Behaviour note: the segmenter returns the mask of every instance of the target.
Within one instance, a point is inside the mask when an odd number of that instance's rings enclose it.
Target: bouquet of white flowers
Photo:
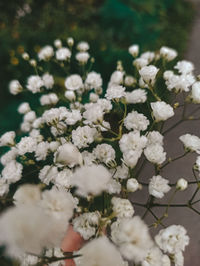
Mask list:
[[[164,135],[182,121],[196,119],[192,116],[185,117],[185,107],[191,102],[196,104],[200,103],[200,83],[193,73],[194,68],[191,62],[185,61],[173,62],[177,55],[177,51],[163,46],[159,51],[142,53],[138,58],[140,48],[136,45],[129,46],[129,53],[134,57],[132,75],[127,74],[122,63],[118,61],[116,70],[112,73],[107,86],[103,82],[101,75],[91,70],[94,62],[89,53],[89,43],[80,41],[75,47],[73,38],[68,38],[66,44],[60,40],[55,40],[54,46],[47,45],[39,51],[37,60],[31,58],[27,52],[22,55],[27,64],[31,65],[34,72],[25,81],[12,80],[9,86],[10,92],[14,95],[28,91],[39,96],[40,107],[33,110],[28,102],[22,102],[17,111],[23,115],[20,138],[16,141],[16,133],[13,131],[4,133],[0,139],[0,146],[9,146],[9,150],[1,157],[1,162],[4,167],[0,179],[0,200],[5,208],[0,217],[0,244],[5,245],[7,254],[19,260],[22,265],[66,265],[95,266],[119,266],[128,265],[128,261],[132,261],[134,265],[153,266],[183,265],[183,252],[189,243],[189,238],[184,227],[180,225],[165,226],[163,221],[168,215],[168,210],[172,204],[174,196],[192,184],[196,184],[197,188],[185,206],[199,214],[194,205],[198,202],[195,198],[200,188],[197,174],[200,169],[200,157],[197,157],[196,163],[193,167],[194,178],[189,181],[182,178],[173,183],[162,176],[162,170],[170,163],[192,152],[200,153],[200,138],[190,134],[179,136],[186,152],[175,158],[168,157],[164,148]],[[175,109],[183,108],[182,120],[168,128],[163,124],[175,114]],[[141,173],[146,160],[154,166],[154,175],[148,176],[148,183],[141,179]],[[155,220],[151,227],[162,227],[155,237],[151,236],[145,218],[147,214],[151,214]],[[136,192],[143,196],[148,190],[148,198],[146,202],[131,202],[130,196]],[[74,242],[72,235],[78,237],[79,247],[72,249],[65,245],[66,234],[69,241]],[[159,217],[154,213],[154,207],[165,206],[164,214]],[[168,201],[161,205],[160,200],[167,193],[171,193]],[[135,205],[146,212],[140,217],[135,210]],[[176,97],[181,92],[184,97],[184,102],[177,101]]]

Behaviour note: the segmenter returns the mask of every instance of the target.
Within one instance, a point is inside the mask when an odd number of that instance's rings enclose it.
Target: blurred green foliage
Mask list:
[[[23,94],[16,97],[9,95],[8,90],[8,84],[11,79],[26,79],[30,72],[26,64],[22,62],[21,55],[22,51],[28,51],[32,56],[42,45],[51,44],[57,38],[64,40],[71,35],[76,41],[85,40],[89,42],[91,46],[90,52],[96,59],[95,70],[101,72],[104,80],[108,80],[109,76],[116,66],[116,61],[120,59],[126,62],[128,72],[131,62],[131,58],[127,51],[128,46],[134,43],[138,43],[141,47],[142,51],[149,49],[155,50],[164,45],[170,46],[178,50],[179,54],[183,55],[186,45],[188,34],[194,11],[190,3],[185,0],[80,0],[73,1],[60,0],[10,0],[9,3],[6,1],[0,1],[0,43],[1,47],[0,52],[1,63],[0,65],[1,81],[0,100],[1,98],[0,113],[0,118],[1,124],[0,133],[18,128],[17,127],[21,118],[17,115],[16,108],[23,99]]]

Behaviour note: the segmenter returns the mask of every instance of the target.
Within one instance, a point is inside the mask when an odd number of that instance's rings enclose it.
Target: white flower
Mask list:
[[[8,163],[13,160],[15,160],[18,154],[18,152],[16,148],[14,147],[12,147],[11,150],[10,150],[7,152],[0,158],[1,162],[2,165],[6,165]]]
[[[142,68],[148,64],[148,60],[144,58],[138,58],[133,61],[133,65],[136,66],[137,69],[141,69]]]
[[[198,153],[199,155],[200,153],[200,138],[194,135],[188,134],[186,134],[179,137],[180,140],[183,144],[185,148],[191,150],[189,151],[194,151]]]
[[[24,184],[19,187],[13,196],[14,201],[15,205],[31,204],[33,204],[39,202],[41,199],[41,193],[40,189],[38,185],[28,184]]]
[[[93,71],[91,73],[90,71],[87,75],[85,82],[86,89],[90,90],[93,89],[99,88],[101,87],[103,82],[102,81],[101,75]]]
[[[83,151],[82,154],[83,159],[84,163],[84,165],[92,165],[94,163],[95,159],[94,154],[87,151]]]
[[[123,256],[129,260],[133,260],[135,263],[139,263],[143,261],[147,255],[148,254],[148,250],[153,246],[153,241],[152,241],[148,231],[148,227],[147,226],[139,216],[134,216],[133,218],[121,219],[121,221],[117,222],[116,226],[111,225],[111,232],[112,240],[118,245]]]
[[[77,146],[79,148],[88,147],[88,143],[89,144],[93,142],[96,134],[97,134],[97,130],[95,128],[91,128],[88,126],[80,127],[79,125],[79,127],[72,131],[72,140],[75,146]]]
[[[0,177],[0,197],[2,197],[8,193],[9,191],[9,184],[7,183],[5,178]]]
[[[125,95],[125,87],[118,85],[114,85],[112,86],[107,88],[106,94],[105,97],[109,100],[115,99],[119,99],[123,97],[125,97],[126,93]]]
[[[2,229],[0,237],[0,243],[7,245],[7,252],[11,257],[16,257],[22,256],[25,252],[29,253],[40,254],[40,253],[44,247],[54,247],[55,245],[59,245],[62,238],[62,236],[60,228],[54,228],[57,226],[54,220],[49,218],[44,212],[41,208],[35,206],[25,205],[21,206],[16,207],[12,207],[2,214],[0,218],[0,225]],[[39,232],[36,236],[36,233],[39,229]]]
[[[160,51],[160,55],[165,59],[168,61],[172,61],[173,59],[177,57],[177,51],[171,48],[164,46],[162,47],[161,47]]]
[[[196,103],[200,103],[200,82],[198,82],[200,81],[196,82],[192,85],[191,96],[193,102]]]
[[[113,205],[112,210],[113,208],[113,211],[119,219],[120,218],[130,218],[132,217],[134,213],[134,209],[131,203],[128,199],[123,199],[115,197],[113,197],[111,201]]]
[[[142,266],[164,266],[162,262],[163,262],[163,255],[161,251],[158,247],[154,246],[148,251],[148,252],[146,257],[144,261],[142,261]]]
[[[140,57],[147,60],[148,62],[149,63],[155,59],[155,53],[153,52],[148,51],[143,53],[142,53]]]
[[[137,82],[137,81],[133,76],[127,75],[125,78],[124,82],[125,86],[129,86],[128,87],[135,85]]]
[[[174,254],[174,260],[175,266],[184,266],[184,258],[182,252],[178,252]]]
[[[150,131],[147,136],[148,141],[147,144],[147,145],[156,144],[163,145],[163,138],[164,138],[160,133],[159,131]]]
[[[81,64],[86,64],[90,56],[88,52],[80,52],[75,55],[77,56],[75,56],[77,61]]]
[[[54,46],[57,48],[61,48],[62,46],[62,41],[60,39],[56,39],[54,42]]]
[[[137,179],[133,178],[129,178],[131,179],[128,179],[126,186],[128,191],[130,192],[134,192],[137,191],[140,187],[139,183],[138,183]]]
[[[57,167],[48,165],[46,165],[40,170],[38,178],[44,183],[48,185],[51,181],[56,180],[56,178],[58,174],[58,172]]]
[[[138,55],[139,51],[139,46],[135,44],[136,45],[131,45],[128,50],[130,54],[134,57],[136,57]]]
[[[173,68],[178,69],[178,72],[182,74],[190,74],[194,69],[194,67],[193,63],[190,62],[185,60],[184,60],[177,62],[176,66]]]
[[[72,180],[72,185],[77,186],[77,191],[76,189],[77,194],[81,196],[86,197],[90,194],[95,195],[95,196],[100,194],[101,192],[106,190],[107,189],[107,185],[111,178],[111,174],[109,172],[104,166],[100,165],[94,165],[94,164],[90,166],[83,166],[78,169],[75,170]]]
[[[23,89],[21,85],[18,80],[12,80],[9,84],[9,90],[11,94],[16,95],[22,91]]]
[[[77,148],[76,146],[75,146],[71,143],[66,143],[59,147],[54,155],[54,162],[60,164],[64,165],[68,165],[69,167],[73,167],[78,164],[81,165],[82,163],[82,158],[81,154]]]
[[[134,168],[136,165],[138,161],[141,156],[142,152],[142,150],[129,150],[123,153],[123,161],[126,165],[127,166],[131,168]]]
[[[74,44],[74,39],[72,37],[68,37],[70,38],[67,38],[67,43],[71,48]]]
[[[19,105],[18,110],[18,111],[20,114],[24,114],[28,113],[31,109],[30,110],[30,106],[28,102],[23,102],[23,103]]]
[[[44,160],[45,160],[49,150],[49,143],[47,141],[43,141],[39,143],[36,148],[35,152],[35,156],[37,161]]]
[[[43,113],[42,118],[44,122],[51,125],[51,124],[58,123],[58,122],[60,118],[60,110],[57,108],[52,108],[48,110],[47,110]]]
[[[170,79],[172,76],[173,78],[174,72],[170,70],[166,70],[163,74],[163,78],[166,80]]]
[[[61,223],[63,223],[64,229],[68,228],[67,227],[68,220],[72,217],[73,213],[73,209],[75,208],[75,201],[71,193],[67,192],[62,188],[57,188],[54,186],[53,188],[49,190],[45,190],[42,194],[42,198],[41,205],[43,209],[44,207],[45,212],[51,216],[51,215],[57,219],[62,220]]]
[[[187,232],[185,228],[183,226],[179,225],[172,225],[168,227],[159,231],[159,233],[155,236],[155,240],[158,246],[165,252],[167,252],[171,254],[174,254],[181,251],[184,251],[186,246],[189,244],[189,238],[186,234]]]
[[[51,93],[49,94],[43,95],[40,97],[40,101],[41,105],[54,105],[59,101],[58,97],[55,93]]]
[[[79,253],[83,255],[75,259],[76,265],[79,266],[108,266],[124,266],[124,263],[122,258],[119,252],[115,246],[109,241],[107,237],[103,236],[105,237],[100,237],[93,240],[88,243],[82,248],[81,248]]]
[[[67,116],[65,121],[67,125],[73,125],[77,123],[78,121],[82,120],[82,116],[81,115],[80,110],[72,110],[72,111],[67,113]]]
[[[95,212],[84,213],[75,218],[74,218],[72,222],[74,231],[78,232],[82,236],[84,240],[88,240],[90,237],[94,236],[96,232],[96,228],[99,224],[100,217],[100,213],[97,211]]]
[[[125,127],[129,130],[133,129],[135,130],[142,131],[146,130],[149,124],[149,120],[143,114],[139,113],[136,111],[132,111],[130,114],[129,112],[124,121],[124,123]]]
[[[157,143],[156,144],[152,144],[147,146],[144,150],[144,153],[146,157],[151,163],[159,165],[163,163],[166,159],[166,152],[164,152],[164,150],[163,146]]]
[[[145,90],[143,89],[137,89],[135,90],[131,91],[133,92],[126,92],[125,98],[126,96],[126,102],[129,104],[142,103],[146,102],[147,98],[147,94]]]
[[[95,93],[90,93],[89,97],[89,101],[95,103],[96,103],[99,98],[99,95]]]
[[[160,101],[156,101],[158,102],[153,102],[150,104],[153,111],[153,115],[155,118],[156,122],[163,121],[164,121],[173,116],[174,116],[174,111],[172,107],[168,104],[166,102]]]
[[[131,132],[127,134],[124,134],[120,140],[119,143],[120,148],[123,153],[125,153],[129,151],[130,150],[136,151],[140,151],[144,148],[145,148],[147,142],[147,138],[144,136],[140,136],[140,134],[137,130],[136,132]]]
[[[89,50],[89,44],[87,42],[83,41],[79,42],[77,45],[77,49],[82,52],[84,52],[88,50]]]
[[[113,85],[118,85],[123,83],[123,80],[124,72],[117,70],[118,71],[114,71],[111,76],[110,79],[110,84]]]
[[[181,178],[177,181],[176,188],[177,189],[178,189],[182,191],[186,189],[188,186],[188,181],[183,178]]]
[[[72,90],[72,91],[81,89],[82,87],[83,89],[83,82],[81,76],[76,74],[74,74],[66,78],[65,82],[65,86],[68,90]]]
[[[30,111],[25,114],[23,120],[24,118],[24,122],[34,123],[32,122],[36,119],[36,115],[35,111]]]
[[[63,47],[59,48],[56,52],[56,59],[60,61],[64,61],[70,59],[71,55],[71,51],[67,48],[66,47]]]
[[[41,92],[40,91],[41,87],[44,86],[44,81],[41,79],[42,78],[36,75],[33,75],[29,77],[27,83],[27,89],[31,91],[33,93]]]
[[[75,93],[73,92],[75,91],[66,91],[65,93],[65,97],[70,101],[75,101],[76,97]]]
[[[16,135],[14,131],[10,131],[5,133],[0,137],[0,146],[13,146],[15,144],[15,140],[14,140]]]
[[[48,89],[52,89],[54,84],[54,80],[53,76],[48,73],[46,73],[42,76],[42,80],[44,84],[44,86]]]
[[[191,74],[176,75],[172,73],[171,75],[170,73],[166,81],[167,88],[170,92],[173,88],[176,93],[184,91],[187,92],[190,90],[190,86],[195,82],[195,77]]]
[[[102,110],[107,113],[108,112],[112,109],[112,104],[110,100],[104,99],[98,99],[97,104],[101,106]]]
[[[155,83],[155,79],[157,74],[159,70],[158,68],[153,65],[148,65],[150,66],[145,66],[140,69],[142,70],[139,70],[139,72],[143,80],[148,84],[154,85],[153,84]]]
[[[54,50],[53,49],[51,46],[48,45],[44,47],[39,51],[38,56],[40,60],[48,61],[54,54]]]
[[[52,182],[57,186],[60,187],[69,188],[71,185],[72,171],[68,169],[65,169],[57,173],[56,177],[53,180],[52,178]]]
[[[31,137],[23,137],[17,145],[16,147],[17,147],[19,155],[23,155],[28,152],[29,153],[31,153],[35,151],[37,146],[37,142],[35,138]]]
[[[118,179],[125,179],[127,178],[129,174],[129,170],[127,166],[124,164],[120,165],[122,166],[118,166],[114,169],[112,170],[111,168],[112,175],[113,173],[113,178]]]
[[[90,103],[90,105],[86,106],[85,105],[86,109],[87,110],[83,113],[83,117],[87,120],[83,122],[86,123],[90,124],[93,123],[97,124],[95,123],[100,123],[102,122],[104,113],[101,106],[99,104],[95,103]]]
[[[14,183],[20,180],[22,175],[22,171],[23,167],[22,164],[19,163],[13,160],[6,164],[6,165],[2,171],[2,177],[5,178],[8,183]]]
[[[107,162],[111,161],[115,159],[115,151],[112,147],[111,145],[104,143],[105,144],[101,144],[97,145],[95,149],[93,149],[93,151],[94,157],[96,157],[100,162],[109,163]]]
[[[108,182],[106,191],[110,194],[119,194],[121,191],[121,184],[114,179],[113,178]]]
[[[169,180],[163,178],[159,175],[155,176],[153,176],[150,180],[148,190],[149,188],[149,194],[152,195],[157,198],[161,198],[164,197],[164,193],[166,193],[170,190],[170,186],[168,185],[169,181]]]

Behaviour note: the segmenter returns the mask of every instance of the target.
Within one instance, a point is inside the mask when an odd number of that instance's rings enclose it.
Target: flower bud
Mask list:
[[[32,59],[29,61],[29,62],[31,66],[36,67],[37,63],[36,60]]]
[[[70,36],[67,40],[67,44],[71,47],[72,47],[74,43],[74,39],[71,37]]]
[[[182,191],[185,190],[188,186],[188,181],[182,178],[181,178],[177,181],[176,188],[177,189]]]
[[[28,52],[27,54],[26,52],[22,54],[22,58],[25,60],[29,60],[30,56],[29,58]]]
[[[134,178],[130,178],[129,180],[128,178],[127,185],[127,190],[130,192],[134,192],[138,190],[139,189],[139,185],[138,181]]]
[[[65,97],[70,101],[75,101],[76,97],[75,93],[72,91],[66,91],[65,93]]]

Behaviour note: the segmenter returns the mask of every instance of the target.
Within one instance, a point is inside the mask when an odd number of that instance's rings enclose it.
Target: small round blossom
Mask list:
[[[167,252],[171,254],[174,254],[181,251],[184,251],[186,246],[189,244],[189,238],[186,234],[187,232],[183,226],[179,225],[172,225],[168,227],[159,231],[159,233],[155,236],[155,240],[158,246],[165,252]]]
[[[161,135],[159,131],[150,131],[147,136],[148,141],[147,144],[148,145],[154,144],[158,144],[163,145],[163,141],[164,137]]]
[[[163,178],[159,175],[155,176],[153,176],[150,180],[148,190],[149,188],[149,194],[152,195],[157,198],[161,198],[164,197],[164,193],[166,193],[170,190],[170,186],[168,185],[169,181],[168,180]]]
[[[146,257],[144,261],[143,260],[141,266],[170,266],[171,264],[169,259],[169,264],[167,265],[163,263],[163,256],[164,256],[161,251],[157,246],[153,246],[148,252]]]
[[[99,88],[101,87],[103,82],[102,81],[101,75],[93,71],[93,72],[88,73],[86,78],[85,83],[86,89],[90,90],[93,89]]]
[[[128,114],[124,121],[124,123],[125,127],[129,130],[133,129],[135,130],[142,131],[146,130],[149,124],[149,120],[142,114],[141,114],[136,111],[132,111],[132,112]]]
[[[164,152],[164,150],[163,146],[157,143],[149,145],[144,149],[144,153],[146,157],[151,163],[159,165],[163,163],[166,159],[166,152]]]
[[[126,92],[126,102],[129,104],[143,103],[146,102],[147,98],[147,94],[145,90],[143,89],[137,89],[135,90],[131,91],[133,92]]]
[[[100,213],[98,212],[91,212],[87,213],[84,213],[79,216],[75,218],[74,218],[72,222],[74,231],[78,232],[82,236],[84,240],[88,240],[90,238],[95,235],[97,225],[99,225],[100,217]]]
[[[106,191],[110,194],[119,194],[121,192],[121,188],[122,188],[120,183],[116,181],[116,180],[112,178],[109,182],[108,182]]]
[[[188,186],[188,181],[183,178],[181,178],[177,181],[176,188],[177,189],[182,191],[185,190]]]
[[[116,85],[114,86],[112,86],[107,89],[105,97],[109,100],[115,99],[119,99],[123,97],[125,97],[126,93],[125,95],[125,87],[118,85],[118,86]]]
[[[40,91],[41,87],[44,86],[44,83],[42,79],[40,79],[42,78],[36,75],[32,75],[34,76],[30,76],[28,79],[27,84],[27,89],[33,93],[41,92]]]
[[[74,39],[72,37],[68,37],[70,38],[67,38],[67,44],[70,46],[68,47],[72,47],[74,44]]]
[[[65,143],[59,147],[54,155],[54,162],[60,164],[64,165],[68,165],[69,167],[73,167],[78,164],[81,165],[82,163],[82,158],[81,154],[77,148],[71,143]]]
[[[32,122],[36,119],[36,115],[35,111],[31,111],[27,112],[24,116],[24,122],[25,122],[34,123]]]
[[[100,162],[109,163],[107,162],[111,161],[115,159],[115,151],[112,147],[111,145],[107,144],[100,144],[98,145],[97,145],[95,149],[93,151],[94,157],[96,157]]]
[[[60,39],[56,39],[54,42],[54,46],[57,48],[61,48],[62,47],[62,43]]]
[[[73,185],[77,188],[76,193],[81,196],[86,197],[91,194],[94,195],[98,195],[103,191],[107,190],[107,185],[111,178],[111,174],[109,172],[104,166],[100,165],[94,165],[94,164],[90,166],[83,166],[75,171],[73,176],[72,179],[72,185]]]
[[[97,130],[88,126],[81,127],[79,126],[78,128],[72,131],[72,140],[75,146],[77,146],[79,148],[88,147],[88,144],[92,143],[94,140],[96,133],[97,135]]]
[[[13,196],[14,201],[15,205],[19,205],[28,204],[33,204],[40,201],[41,197],[41,192],[39,186],[31,184],[24,184],[26,185],[21,185],[17,190]]]
[[[160,55],[165,59],[168,61],[172,61],[173,59],[177,57],[177,51],[171,48],[164,46],[162,47],[161,47],[160,51]]]
[[[127,166],[131,168],[134,168],[136,165],[138,161],[142,154],[142,150],[141,149],[137,150],[137,149],[135,150],[129,150],[124,152],[123,155],[123,161],[126,165]]]
[[[124,72],[117,70],[118,71],[114,71],[111,76],[110,79],[110,84],[113,85],[115,84],[116,85],[122,84],[123,82],[123,80]]]
[[[114,212],[118,218],[130,218],[132,217],[134,213],[134,209],[131,203],[128,199],[123,199],[115,197],[112,198],[113,210]]]
[[[52,47],[48,45],[44,47],[39,51],[38,56],[40,60],[48,61],[52,56],[53,58],[54,52],[54,51]]]
[[[43,82],[45,87],[48,89],[52,89],[54,84],[54,80],[53,76],[48,73],[45,73],[42,77]]]
[[[2,156],[1,156],[0,160],[2,165],[4,165],[4,166],[11,161],[16,159],[16,158],[18,154],[17,148],[16,147],[12,147],[11,150],[10,150],[7,152]]]
[[[94,103],[98,101],[99,97],[99,95],[95,93],[90,93],[89,98],[90,102],[93,102]]]
[[[93,103],[95,104],[88,105],[86,108],[86,110],[83,114],[83,116],[87,121],[84,122],[87,123],[88,121],[89,125],[91,123],[96,123],[94,124],[98,123],[97,124],[102,122],[103,121],[103,117],[104,113],[101,106],[97,104]]]
[[[73,91],[78,90],[82,88],[83,88],[83,82],[81,76],[76,74],[74,74],[70,76],[65,80],[65,86],[68,90],[72,90]]]
[[[23,167],[22,164],[19,163],[13,160],[8,163],[7,163],[2,172],[2,178],[3,178],[9,183],[14,183],[20,180],[22,175],[22,171]]]
[[[145,136],[140,136],[140,133],[136,131],[137,132],[132,132],[123,135],[119,142],[120,148],[122,152],[126,152],[130,150],[139,150],[139,151],[146,147],[147,139]]]
[[[135,45],[130,46],[128,50],[130,54],[134,57],[136,57],[138,55],[139,51],[139,46],[135,44]]]
[[[142,53],[140,57],[147,60],[148,62],[149,63],[155,59],[155,53],[150,51],[148,51],[143,53]]]
[[[88,52],[80,52],[75,55],[77,56],[75,56],[77,61],[81,64],[86,64],[90,56]]]
[[[148,84],[154,85],[153,84],[155,83],[155,79],[157,74],[159,70],[158,68],[153,65],[148,65],[150,66],[145,66],[140,69],[142,70],[139,70],[139,72],[143,80]]]
[[[19,155],[24,155],[26,153],[30,153],[35,151],[37,144],[37,142],[35,138],[29,137],[23,137],[17,145],[17,147]]]
[[[166,70],[163,74],[163,78],[166,80],[170,79],[172,76],[173,78],[174,72],[170,70]]]
[[[194,151],[198,153],[199,155],[200,153],[200,138],[194,135],[188,134],[186,134],[179,137],[180,140],[183,144],[185,148],[191,151]]]
[[[77,49],[82,52],[87,52],[85,51],[89,50],[89,44],[87,42],[83,41],[79,42],[77,45]]]
[[[29,112],[31,110],[30,107],[29,103],[25,102],[21,104],[20,105],[18,108],[18,112],[21,114],[25,114]]]
[[[65,97],[70,101],[75,101],[76,97],[75,93],[73,92],[75,91],[66,91],[65,93]]]
[[[63,47],[59,48],[56,52],[56,59],[60,61],[64,61],[70,59],[71,55],[71,51],[67,48],[66,47]]]
[[[153,242],[149,234],[147,225],[144,222],[139,216],[135,216],[132,218],[121,219],[112,224],[111,228],[111,232],[112,240],[119,246],[121,254],[126,258],[133,261],[138,264],[144,260],[148,253],[149,249],[153,246]]]
[[[185,60],[184,60],[177,62],[176,66],[174,68],[178,70],[178,72],[182,74],[186,74],[190,73],[194,70],[194,66],[193,63],[190,62]]]
[[[10,131],[5,133],[0,137],[0,146],[13,146],[15,144],[15,140],[14,140],[16,135],[14,131]]]
[[[54,93],[49,93],[51,94],[42,95],[40,99],[41,106],[42,105],[52,105],[50,104],[54,105],[57,104],[58,100],[59,102],[58,96]]]
[[[128,191],[131,192],[135,192],[136,191],[140,188],[140,184],[138,183],[137,179],[133,178],[129,178],[131,179],[128,179],[127,184],[126,186]]]
[[[166,80],[167,89],[170,91],[173,90],[177,93],[180,92],[184,91],[187,92],[190,90],[190,86],[195,82],[195,77],[191,74],[184,74],[180,75],[170,74]]]
[[[192,86],[191,94],[191,98],[194,103],[200,103],[200,82],[198,81],[199,82],[195,82]]]
[[[23,89],[21,85],[18,80],[12,80],[9,84],[9,90],[11,94],[16,95],[22,91]]]
[[[96,266],[103,266],[110,265],[121,266],[125,266],[124,262],[119,252],[115,246],[109,241],[107,237],[103,236],[95,239],[86,244],[83,248],[80,249],[81,256],[75,259],[76,265],[79,266],[86,266],[84,265],[90,266],[94,266],[94,262]]]
[[[128,75],[127,77],[126,75],[124,82],[125,86],[129,86],[128,87],[135,85],[137,82],[137,81],[133,76]]]
[[[153,115],[155,118],[156,122],[163,121],[164,121],[173,116],[174,116],[174,111],[172,107],[168,104],[166,102],[160,101],[156,101],[158,102],[153,102],[150,104],[153,111]]]
[[[117,169],[114,169],[114,173],[112,174],[114,174],[113,178],[120,179],[124,179],[128,178],[129,172],[129,171],[128,167],[124,164],[123,163],[120,167],[120,165],[115,168]]]
[[[148,65],[148,60],[144,58],[138,58],[133,61],[133,65],[136,66],[136,67],[138,70],[142,68],[143,68],[143,67]]]
[[[35,156],[37,161],[45,160],[47,156],[49,149],[49,143],[46,141],[41,141],[43,142],[39,142],[36,148],[35,152]]]
[[[58,172],[57,167],[48,165],[46,165],[40,170],[38,178],[45,184],[49,185],[49,183],[55,179],[56,179],[56,178],[58,174]]]

